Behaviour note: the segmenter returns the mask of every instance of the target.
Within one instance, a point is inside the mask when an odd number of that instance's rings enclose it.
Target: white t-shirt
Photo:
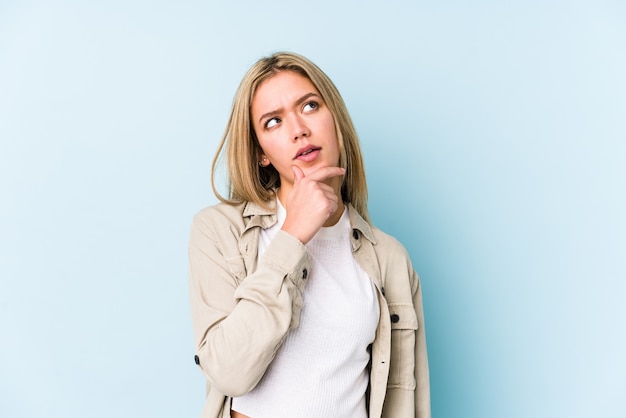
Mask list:
[[[369,377],[366,369],[369,361],[368,345],[373,342],[379,317],[379,307],[373,282],[353,258],[350,238],[351,229],[347,205],[342,216],[335,226],[321,228],[306,246],[311,265],[303,295],[304,305],[300,317],[299,327],[289,332],[259,384],[250,392],[232,400],[232,409],[253,418],[347,418],[367,418],[365,395]],[[287,213],[277,198],[277,223],[271,227],[261,231],[259,241],[259,258],[263,253],[284,222]]]

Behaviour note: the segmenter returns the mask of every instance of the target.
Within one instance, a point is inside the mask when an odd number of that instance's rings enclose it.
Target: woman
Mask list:
[[[307,58],[291,53],[276,53],[255,63],[243,79],[236,94],[227,128],[213,162],[213,174],[225,148],[230,194],[225,199],[212,187],[222,203],[205,209],[194,217],[189,245],[191,306],[196,350],[195,361],[207,378],[207,396],[202,418],[286,417],[430,417],[429,383],[420,282],[402,245],[369,223],[365,174],[356,133],[341,97],[331,80]]]

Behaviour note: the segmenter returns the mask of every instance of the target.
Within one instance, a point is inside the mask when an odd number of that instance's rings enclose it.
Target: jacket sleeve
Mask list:
[[[415,378],[416,382],[415,395],[415,418],[431,418],[429,371],[425,334],[425,327],[420,278],[415,271],[412,271],[412,280],[413,304],[416,312],[418,323],[418,328],[416,336],[415,351]]]
[[[297,327],[302,304],[302,292],[309,267],[304,245],[293,236],[281,230],[276,235],[258,263],[256,271],[246,277],[237,277],[231,265],[244,265],[237,250],[238,239],[232,231],[225,232],[228,228],[218,228],[197,214],[192,224],[189,247],[190,293],[192,319],[195,339],[196,361],[212,386],[226,396],[240,396],[253,389],[262,377],[290,328]]]

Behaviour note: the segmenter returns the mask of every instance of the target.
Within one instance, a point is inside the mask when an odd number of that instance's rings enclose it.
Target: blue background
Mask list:
[[[626,5],[617,1],[392,1],[243,2],[159,1],[4,1],[0,10],[0,417],[197,417],[203,404],[204,380],[193,362],[193,345],[188,304],[186,248],[191,215],[215,201],[210,188],[210,162],[226,122],[235,89],[248,67],[259,57],[277,50],[292,50],[308,56],[330,75],[344,96],[362,140],[370,189],[370,207],[375,224],[404,242],[423,281],[434,417],[626,417],[626,219]]]

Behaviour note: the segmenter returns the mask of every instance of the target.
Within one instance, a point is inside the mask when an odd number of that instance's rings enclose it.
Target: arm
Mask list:
[[[425,334],[425,328],[421,287],[419,276],[412,270],[411,284],[412,282],[413,304],[416,312],[418,323],[418,330],[416,331],[415,354],[415,378],[416,382],[415,395],[415,418],[431,418],[430,395],[429,370]]]
[[[259,261],[257,270],[244,278],[233,275],[230,265],[244,262],[240,259],[230,259],[226,255],[238,254],[238,237],[226,227],[214,227],[197,214],[193,222],[189,245],[191,309],[196,349],[200,368],[212,385],[220,392],[228,396],[239,396],[254,388],[262,377],[289,329],[297,326],[302,304],[301,292],[304,286],[303,271],[310,268],[304,247],[296,238],[283,231],[279,231]],[[228,220],[224,218],[211,223],[229,224]]]

